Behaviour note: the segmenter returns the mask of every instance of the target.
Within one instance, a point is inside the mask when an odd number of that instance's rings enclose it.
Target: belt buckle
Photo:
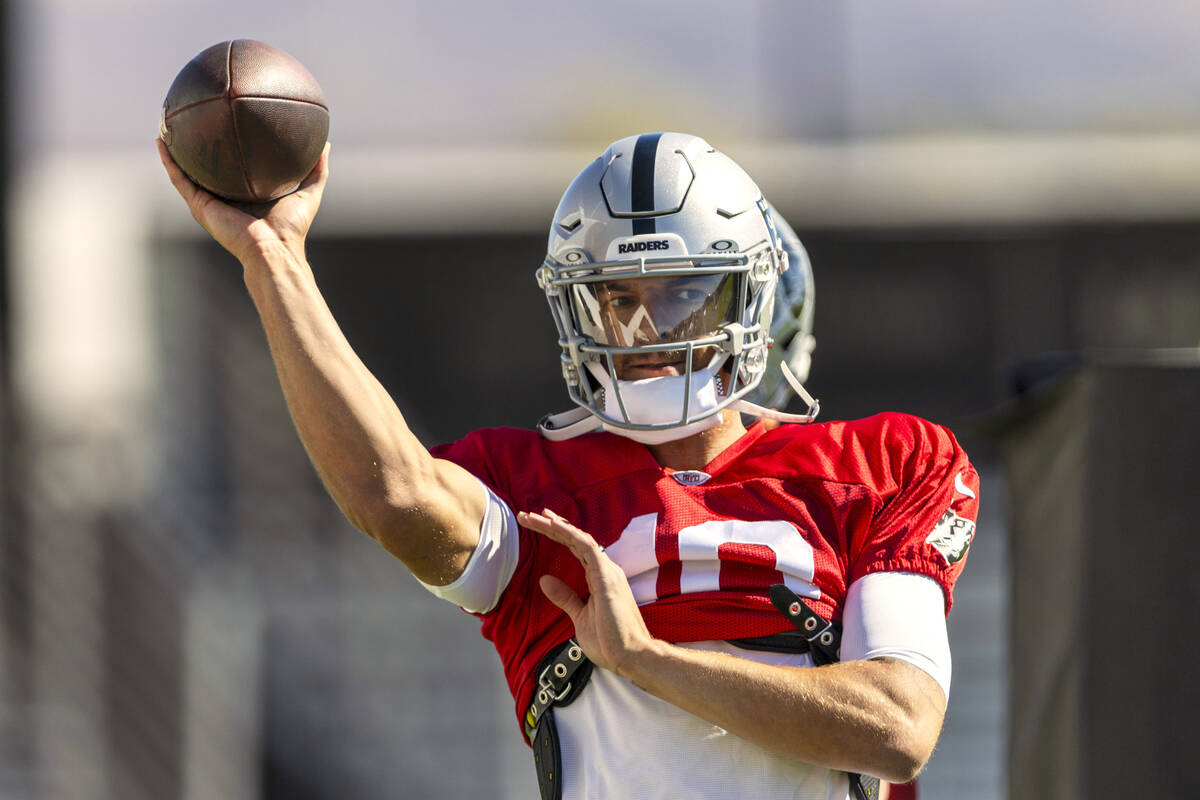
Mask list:
[[[557,664],[557,662],[548,665],[538,676],[539,698],[544,703],[549,704],[552,697],[554,702],[558,702],[567,696],[571,689],[571,684],[569,681],[563,690],[555,694],[556,689],[552,678],[548,678],[547,675]],[[542,698],[544,693],[545,699]]]

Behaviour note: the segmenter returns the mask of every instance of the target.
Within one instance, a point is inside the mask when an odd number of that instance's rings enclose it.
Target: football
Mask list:
[[[204,50],[183,67],[168,90],[160,118],[160,135],[175,161],[194,182],[221,198],[243,203],[265,203],[293,191],[316,163],[323,150],[329,131],[329,111],[323,92],[309,71],[288,53],[259,41],[240,39],[219,43]]]

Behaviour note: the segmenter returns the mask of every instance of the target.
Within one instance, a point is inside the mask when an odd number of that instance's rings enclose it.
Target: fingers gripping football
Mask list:
[[[319,207],[328,175],[329,143],[325,148],[315,167],[294,192],[267,204],[240,207],[224,201],[195,184],[174,161],[160,138],[156,142],[160,158],[172,184],[187,204],[193,217],[217,242],[243,261],[255,250],[280,243],[302,257],[306,237]]]
[[[574,624],[576,637],[584,651],[593,662],[602,667],[623,675],[631,659],[645,650],[653,640],[645,624],[623,571],[604,551],[594,538],[546,508],[540,513],[521,512],[517,517],[521,525],[565,546],[579,561],[584,569],[590,595],[583,600],[560,579],[551,575],[542,576],[540,583],[543,593],[569,616]]]

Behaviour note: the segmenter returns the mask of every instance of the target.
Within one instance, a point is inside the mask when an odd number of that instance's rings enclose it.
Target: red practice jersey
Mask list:
[[[722,640],[770,635],[791,629],[791,623],[771,605],[767,589],[783,581],[826,617],[840,621],[849,584],[874,571],[902,571],[928,576],[943,586],[947,611],[974,532],[978,505],[978,476],[952,434],[942,427],[907,414],[883,414],[857,421],[781,426],[770,430],[760,422],[700,471],[677,471],[660,466],[645,445],[603,431],[560,442],[547,441],[534,431],[505,428],[479,430],[454,443],[433,448],[434,455],[460,464],[491,488],[515,512],[551,509],[593,536],[625,571],[651,634],[671,642]],[[536,663],[574,632],[569,618],[541,593],[537,580],[547,572],[560,577],[582,597],[588,592],[581,565],[564,547],[522,528],[518,566],[496,607],[482,616],[482,633],[497,647],[520,719],[531,701]]]

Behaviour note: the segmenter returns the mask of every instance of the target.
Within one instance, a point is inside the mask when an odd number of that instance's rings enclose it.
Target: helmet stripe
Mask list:
[[[631,171],[631,213],[652,212],[656,209],[654,199],[654,188],[656,153],[662,133],[650,133],[639,136],[634,149]],[[653,217],[635,217],[632,221],[632,231],[634,235],[656,233],[656,224]]]

